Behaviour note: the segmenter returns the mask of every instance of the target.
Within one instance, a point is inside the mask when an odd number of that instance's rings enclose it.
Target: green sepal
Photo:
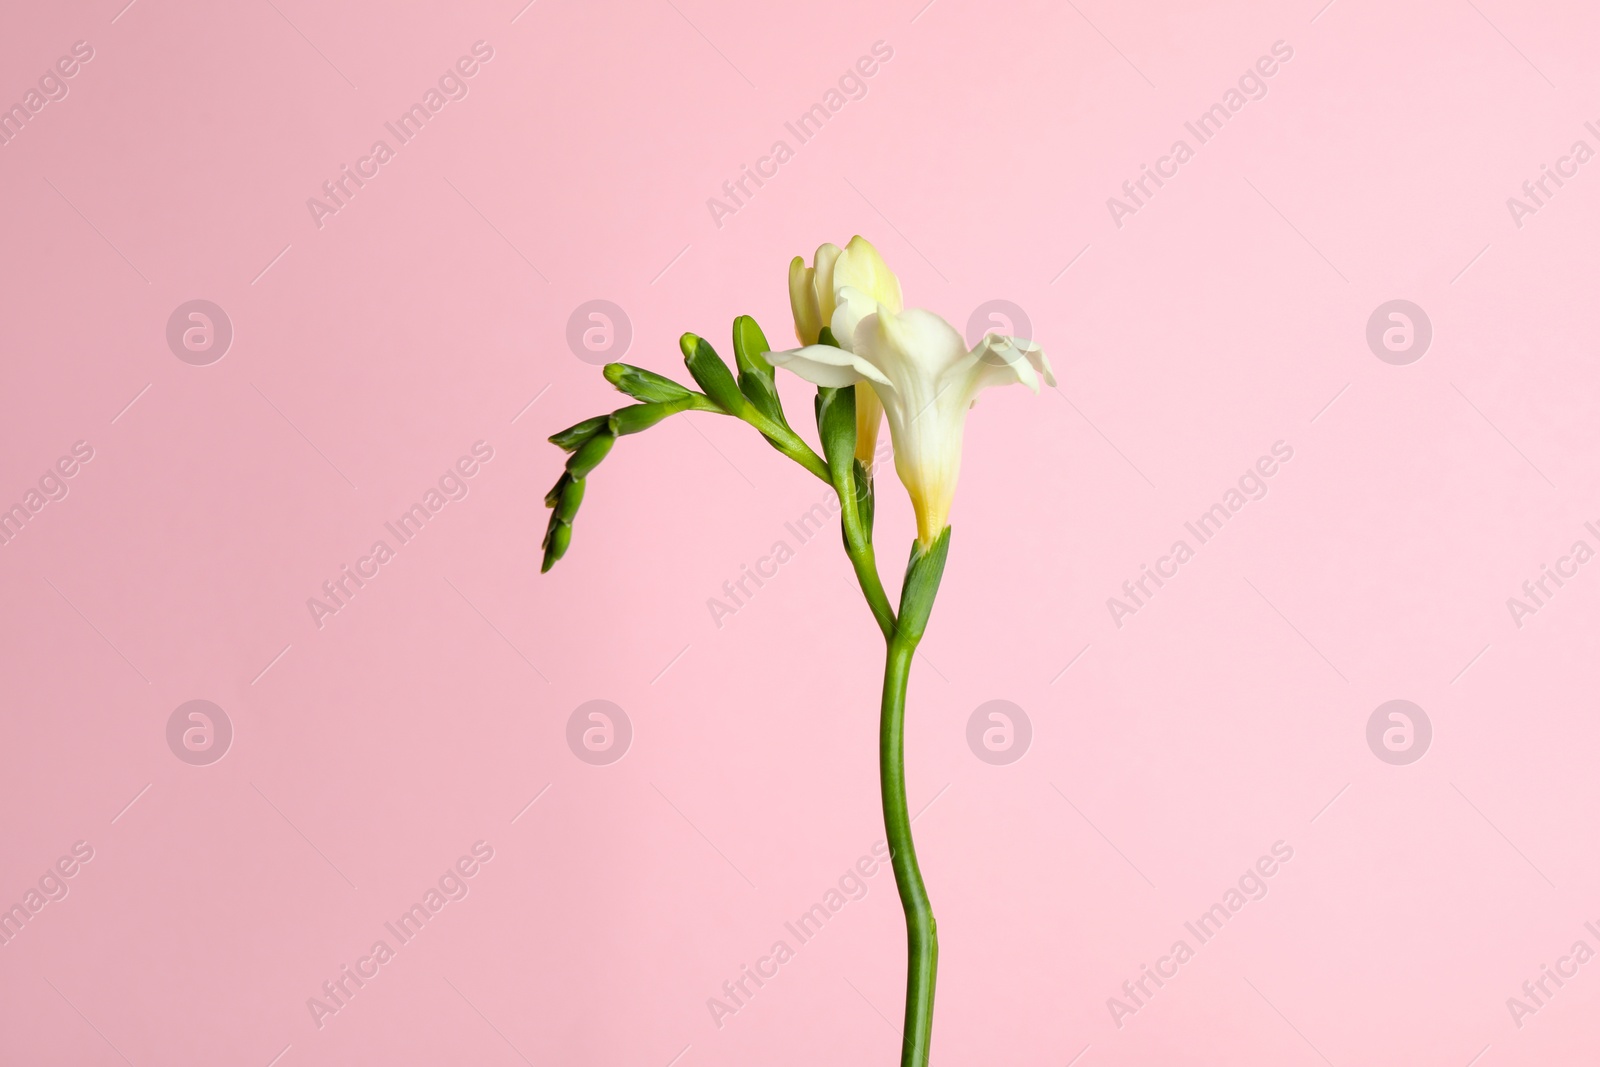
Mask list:
[[[838,474],[849,476],[852,472],[856,433],[855,390],[852,385],[841,388],[818,387],[815,405],[817,423],[823,454],[835,476],[835,488],[840,489]]]
[[[832,347],[841,347],[835,338],[830,326],[824,325],[819,332],[818,344],[825,345]]]
[[[548,508],[555,508],[571,479],[571,475],[563,471],[554,486],[547,493],[544,498],[544,505]]]
[[[875,510],[875,487],[874,482],[859,459],[852,458],[858,512],[862,528],[869,543],[871,542]]]
[[[615,438],[608,428],[592,435],[576,452],[569,457],[565,469],[575,479],[585,478],[608,454],[615,442]]]
[[[605,378],[620,391],[639,401],[648,403],[680,400],[691,395],[691,391],[669,378],[641,368],[622,363],[606,364],[603,370]]]
[[[739,417],[750,404],[740,391],[732,373],[708,342],[692,333],[685,333],[680,339],[680,347],[691,375],[707,396],[729,413]]]
[[[919,541],[914,542],[902,588],[900,608],[897,616],[899,636],[914,643],[920,640],[925,630],[939,586],[948,553],[951,529],[947,525],[931,545],[925,546]]]
[[[765,357],[770,347],[761,329],[752,317],[746,315],[736,318],[733,325],[733,345],[739,374],[738,383],[740,391],[760,412],[778,425],[788,425],[775,384],[773,369]]]
[[[653,426],[674,414],[688,409],[693,406],[693,395],[686,392],[682,397],[669,401],[637,404],[617,410],[610,415],[609,429],[611,434],[618,437],[640,432]]]
[[[549,437],[549,441],[568,452],[575,452],[580,448],[607,424],[608,415],[600,415],[582,421]]]

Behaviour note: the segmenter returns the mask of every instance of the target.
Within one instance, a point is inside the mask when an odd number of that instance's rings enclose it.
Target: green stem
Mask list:
[[[880,777],[885,824],[895,878],[906,919],[908,947],[908,967],[901,1066],[906,1067],[927,1067],[929,1053],[938,951],[936,923],[916,858],[906,794],[903,741],[906,692],[917,639],[898,634],[888,642],[880,727]]]
[[[864,595],[886,641],[892,641],[897,628],[895,613],[883,586],[877,566],[870,532],[862,515],[853,470],[841,466],[841,470],[833,471],[832,483],[841,504],[841,519],[846,553],[854,569]]]
[[[896,626],[896,619],[879,574],[872,545],[869,541],[862,545],[852,545],[847,541],[846,550],[868,604],[886,640],[892,640]]]
[[[950,529],[947,525],[932,544],[914,543],[903,584],[896,628],[888,641],[880,726],[880,779],[886,831],[896,882],[906,919],[908,946],[907,985],[901,1067],[926,1067],[928,1062],[938,953],[936,923],[917,861],[907,802],[904,761],[904,728],[906,696],[914,654],[926,627],[939,587],[949,547]]]
[[[692,393],[691,408],[737,418],[752,425],[777,447],[779,451],[825,482],[831,484],[832,480],[828,464],[791,429],[773,422],[747,402],[739,411],[732,411],[701,393]]]

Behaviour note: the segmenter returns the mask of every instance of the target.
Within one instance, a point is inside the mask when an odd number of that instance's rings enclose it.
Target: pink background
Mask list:
[[[881,645],[831,530],[804,548],[784,530],[824,488],[731,420],[691,414],[621,443],[594,477],[567,560],[540,577],[541,498],[561,463],[548,433],[624,401],[564,341],[568,318],[585,300],[614,300],[632,322],[628,361],[676,374],[679,331],[723,340],[739,312],[787,342],[786,259],[823,241],[869,235],[900,274],[908,299],[962,325],[982,301],[1014,300],[1057,366],[1060,391],[989,393],[971,415],[948,574],[912,684],[908,765],[917,837],[943,940],[933,1058],[939,1063],[1551,1065],[1600,1052],[1600,963],[1591,962],[1518,1027],[1505,1002],[1600,922],[1595,699],[1600,564],[1589,563],[1519,628],[1505,603],[1600,521],[1595,275],[1600,163],[1591,162],[1518,227],[1505,203],[1600,119],[1591,6],[1473,1],[1153,4],[933,1],[756,6],[708,0],[352,3],[95,0],[10,6],[0,38],[0,104],[19,100],[80,39],[95,55],[0,153],[6,286],[0,324],[0,505],[9,508],[81,440],[94,455],[0,552],[5,619],[0,907],[16,903],[80,840],[94,855],[0,952],[0,1061],[21,1064],[886,1064],[896,1062],[904,956],[900,910],[886,871],[719,1028],[706,1005],[881,838],[874,748]],[[305,204],[480,39],[494,50],[467,87],[320,229]],[[478,840],[494,850],[469,887],[319,1028],[306,1005]],[[1279,40],[1294,50],[1254,100],[1120,228],[1105,204]],[[1294,459],[1121,628],[1105,604],[1279,440]],[[494,455],[425,529],[319,629],[306,605],[480,440]],[[1106,1005],[1279,840],[1294,859],[1120,1029]],[[720,228],[705,204],[881,40],[893,51],[855,99]],[[592,767],[567,748],[567,717],[592,698],[617,702],[634,728],[626,759]],[[1034,727],[1025,759],[993,767],[967,748],[967,717],[989,699],[1014,700]],[[167,317],[197,297],[222,306],[235,332],[224,359],[195,367],[167,348]],[[1367,747],[1367,718],[1388,699],[1414,700],[1434,725],[1425,758],[1394,767]],[[1390,366],[1367,348],[1367,317],[1392,298],[1417,302],[1434,327],[1422,360]],[[195,698],[217,703],[235,730],[225,759],[194,767],[167,746],[168,717]],[[796,557],[718,629],[706,602],[783,538]],[[877,543],[895,587],[913,525],[897,483],[883,482]],[[810,389],[787,380],[793,421],[808,423]]]

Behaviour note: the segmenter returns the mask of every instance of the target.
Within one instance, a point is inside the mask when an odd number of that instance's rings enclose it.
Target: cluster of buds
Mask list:
[[[543,571],[548,571],[566,552],[572,536],[572,525],[584,495],[587,477],[609,453],[617,438],[646,430],[670,416],[686,410],[707,411],[739,418],[755,427],[775,448],[830,482],[827,464],[789,426],[776,390],[766,337],[753,319],[744,315],[734,321],[732,342],[737,366],[737,377],[706,340],[689,332],[679,342],[690,376],[699,387],[698,392],[655,372],[620,362],[605,365],[604,376],[616,388],[637,402],[610,413],[586,419],[551,436],[549,440],[570,454],[565,469],[544,500],[552,511],[543,542]]]

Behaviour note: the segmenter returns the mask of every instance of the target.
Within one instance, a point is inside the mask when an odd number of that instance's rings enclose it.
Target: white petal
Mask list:
[[[807,381],[819,386],[835,388],[851,385],[866,379],[887,386],[891,383],[879,370],[866,360],[846,350],[826,345],[814,345],[799,349],[767,353],[766,359],[775,366],[785,367]]]
[[[823,321],[814,279],[815,271],[806,265],[802,257],[796,255],[790,264],[788,281],[792,315],[794,320],[797,340],[803,345],[815,343]]]
[[[915,307],[896,314],[881,305],[872,323],[863,322],[858,328],[855,348],[881,369],[899,386],[916,382],[935,392],[944,373],[964,360],[968,353],[963,339],[956,329],[936,314]],[[913,391],[903,386],[902,392]]]
[[[835,293],[836,305],[829,324],[836,342],[843,348],[854,351],[855,347],[854,339],[856,330],[861,320],[875,312],[878,306],[868,295],[853,287],[845,286]]]
[[[876,313],[861,320],[855,336],[857,354],[876,365],[895,384],[892,391],[878,387],[894,441],[895,468],[910,496],[917,518],[919,539],[928,544],[945,525],[959,472],[962,434],[969,399],[963,386],[975,364],[958,332],[935,314],[912,308],[897,315],[881,304]]]
[[[820,317],[820,324],[829,324],[833,315],[835,304],[835,276],[836,264],[844,250],[831,243],[824,243],[817,248],[813,261],[813,279],[819,303]]]
[[[1034,342],[1001,335],[989,334],[984,337],[972,351],[971,356],[976,362],[972,370],[971,390],[973,394],[983,389],[1021,382],[1035,393],[1039,392],[1038,376],[1042,375],[1046,384],[1054,387],[1056,383],[1051,366],[1041,347]]]
[[[896,315],[904,308],[899,280],[888,267],[875,247],[863,237],[858,235],[853,237],[830,270],[828,280],[836,291],[848,285],[866,294],[874,304],[885,304]]]

